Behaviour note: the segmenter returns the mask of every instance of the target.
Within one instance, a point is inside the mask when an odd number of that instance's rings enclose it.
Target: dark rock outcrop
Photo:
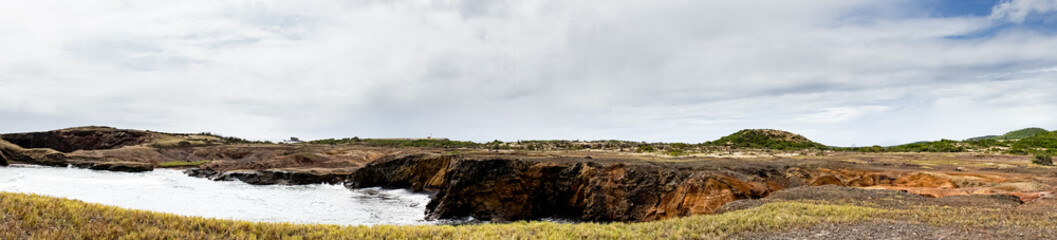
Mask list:
[[[786,187],[783,183],[769,179],[770,175],[780,176],[782,172],[775,170],[767,171],[764,176],[752,175],[726,170],[673,169],[669,166],[644,163],[640,164],[580,162],[537,162],[512,159],[458,160],[452,166],[440,191],[427,207],[429,218],[456,218],[471,216],[476,218],[502,221],[553,217],[592,221],[634,221],[651,220],[705,213],[710,213],[725,203],[739,199],[760,198],[773,191]]]
[[[375,187],[408,188],[420,191],[435,189],[436,194],[427,207],[427,217],[433,219],[448,219],[470,217],[485,220],[503,221],[548,218],[558,218],[593,221],[638,221],[659,219],[712,212],[723,204],[737,199],[760,198],[773,191],[787,187],[781,169],[770,167],[720,168],[695,168],[654,163],[632,163],[564,158],[520,159],[508,156],[476,157],[441,155],[414,155],[376,161],[353,173],[347,186],[351,188]]]
[[[142,172],[153,171],[154,167],[152,165],[148,164],[132,162],[75,162],[70,165],[82,168],[86,168],[94,170],[102,170],[124,172]]]
[[[437,190],[443,182],[448,166],[458,156],[427,154],[416,154],[412,155],[396,156],[385,159],[381,159],[371,163],[367,166],[354,172],[349,176],[349,180],[345,185],[350,188],[378,187],[389,188],[406,188],[414,191]]]
[[[24,162],[31,159],[24,154],[24,149],[16,145],[10,143],[1,139],[0,140],[0,166],[7,166],[11,162]]]
[[[344,181],[350,173],[341,171],[330,171],[326,172],[314,171],[288,170],[245,170],[220,172],[210,169],[205,169],[194,168],[183,171],[190,176],[195,177],[205,178],[216,181],[234,181],[236,180],[255,185],[272,185],[276,184],[283,185],[297,185],[326,183],[331,184],[336,184]]]
[[[32,149],[25,149],[20,153],[24,156],[16,161],[31,164],[50,166],[57,166],[64,167],[70,164],[69,163],[65,154],[51,149],[43,148],[36,148]]]
[[[148,142],[151,136],[149,132],[132,130],[123,130],[108,128],[73,128],[53,131],[3,134],[2,138],[23,148],[50,148],[61,152],[68,153],[78,150],[90,150],[109,149],[142,144]]]
[[[903,170],[879,169],[838,163],[816,164],[782,160],[753,162],[715,159],[704,161],[668,162],[597,158],[589,159],[554,156],[504,155],[451,155],[425,154],[403,156],[375,161],[351,174],[346,186],[352,188],[376,187],[399,188],[436,192],[427,208],[427,219],[454,219],[468,217],[484,220],[503,221],[549,218],[556,218],[583,221],[646,221],[713,213],[725,204],[739,200],[763,198],[777,191],[793,187],[826,185],[899,190],[926,197],[939,197],[978,194],[1014,196],[1023,201],[1047,197],[1028,179],[1004,178],[1000,175],[963,175]]]

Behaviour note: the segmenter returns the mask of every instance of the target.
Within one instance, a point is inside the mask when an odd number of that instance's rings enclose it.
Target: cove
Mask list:
[[[352,225],[378,225],[387,224],[404,225],[433,224],[424,220],[425,208],[430,199],[428,194],[420,194],[400,189],[387,189],[371,188],[352,190],[340,185],[319,184],[290,186],[282,185],[252,185],[240,182],[217,182],[187,176],[179,170],[159,169],[149,172],[129,173],[15,164],[7,167],[0,167],[0,191],[38,194],[66,198],[127,208],[194,216],[264,222],[280,222]]]

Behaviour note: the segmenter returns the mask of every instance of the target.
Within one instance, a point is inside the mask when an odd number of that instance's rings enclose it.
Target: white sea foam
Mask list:
[[[0,191],[42,194],[128,208],[171,213],[182,215],[269,222],[321,223],[325,224],[362,225],[396,224],[400,225],[431,224],[423,220],[425,207],[429,200],[429,195],[413,193],[406,190],[387,190],[374,188],[350,190],[340,185],[319,184],[296,186],[259,186],[238,182],[218,182],[185,176],[180,170],[158,169],[151,172],[129,173],[23,165],[0,167]]]

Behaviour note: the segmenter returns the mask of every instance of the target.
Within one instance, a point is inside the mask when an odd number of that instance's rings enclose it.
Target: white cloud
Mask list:
[[[802,121],[808,123],[842,123],[855,120],[867,115],[881,113],[891,110],[891,107],[881,106],[858,106],[854,107],[834,107],[822,109],[821,111],[800,116],[795,119],[797,121]]]
[[[1026,125],[1056,128],[1057,120],[1035,114],[1057,108],[1045,89],[1053,89],[1053,66],[1057,66],[1057,41],[1051,36],[1023,30],[1004,31],[988,38],[964,39],[952,38],[992,28],[990,17],[934,18],[902,14],[910,1],[858,1],[824,0],[789,2],[757,1],[718,2],[681,0],[651,1],[324,1],[302,2],[256,0],[144,2],[110,1],[90,2],[42,1],[0,3],[0,53],[0,132],[38,130],[91,124],[173,131],[209,131],[255,138],[389,137],[434,135],[469,140],[548,138],[590,139],[605,138],[656,141],[707,141],[742,128],[778,128],[802,133],[827,144],[842,145],[959,137],[973,130],[999,132]],[[997,6],[994,16],[1015,21],[1021,12],[1042,12],[1036,2],[1016,1]],[[949,108],[952,103],[973,103],[967,107]]]
[[[1030,14],[1043,14],[1057,11],[1057,0],[1004,0],[992,9],[991,19],[1011,21],[1017,23],[1023,23]]]

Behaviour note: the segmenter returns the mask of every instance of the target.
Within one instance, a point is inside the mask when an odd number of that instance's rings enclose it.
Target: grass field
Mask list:
[[[190,217],[121,208],[52,197],[14,193],[0,193],[0,239],[197,239],[571,239],[646,239],[667,238],[700,239],[722,238],[739,232],[776,230],[825,222],[853,222],[867,220],[883,213],[881,209],[844,205],[831,205],[790,202],[770,203],[757,208],[714,215],[705,215],[643,223],[585,223],[569,224],[546,222],[525,222],[453,226],[346,226],[276,223],[263,223]]]
[[[757,207],[711,215],[701,215],[650,222],[628,223],[577,223],[523,222],[453,226],[445,225],[403,226],[349,226],[279,223],[265,223],[180,216],[170,214],[128,209],[37,195],[0,192],[0,239],[721,239],[744,234],[765,234],[821,224],[923,224],[952,229],[982,231],[986,234],[996,232],[1031,238],[1048,236],[1057,231],[1056,201],[1035,202],[1012,208],[969,204],[961,207],[907,202],[898,197],[862,197],[857,201],[847,197],[830,200],[779,200],[765,203]]]

